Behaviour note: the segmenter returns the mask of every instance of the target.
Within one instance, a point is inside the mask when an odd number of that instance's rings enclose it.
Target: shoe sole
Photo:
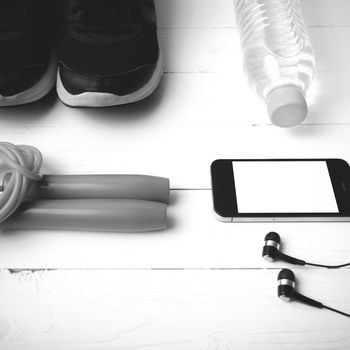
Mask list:
[[[47,70],[37,83],[28,89],[19,93],[15,95],[9,96],[4,96],[0,95],[0,107],[5,107],[21,105],[30,103],[38,100],[42,98],[49,93],[55,84],[57,72],[57,63],[56,58],[52,54]]]
[[[161,80],[163,73],[163,58],[161,52],[156,67],[151,79],[140,89],[130,94],[122,96],[110,93],[94,92],[85,92],[75,95],[69,93],[61,82],[59,70],[57,76],[57,93],[61,101],[65,104],[72,107],[104,107],[122,105],[136,102],[144,99],[152,94],[158,86]]]

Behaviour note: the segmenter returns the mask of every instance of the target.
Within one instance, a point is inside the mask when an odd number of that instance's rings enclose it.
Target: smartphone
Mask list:
[[[212,188],[215,213],[220,221],[231,222],[297,222],[350,221],[350,167],[344,160],[338,159],[229,159],[214,161],[211,166]]]

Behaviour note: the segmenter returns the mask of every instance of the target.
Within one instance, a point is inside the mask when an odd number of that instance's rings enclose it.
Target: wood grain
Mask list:
[[[263,349],[270,350],[291,349],[325,349],[347,350],[350,344],[349,319],[324,310],[315,309],[298,303],[284,303],[276,297],[276,280],[278,271],[250,271],[215,271],[75,271],[25,272],[10,274],[6,271],[1,272],[0,325],[0,341],[3,350],[65,350],[88,349],[92,350],[123,349],[205,350]],[[332,272],[296,270],[299,290],[332,306],[349,311],[350,275],[345,271]]]

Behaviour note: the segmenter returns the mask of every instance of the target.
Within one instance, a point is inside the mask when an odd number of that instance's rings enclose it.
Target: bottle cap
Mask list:
[[[267,106],[269,115],[272,122],[276,125],[282,127],[290,127],[295,126],[301,123],[306,117],[308,113],[308,109],[306,101],[304,95],[299,87],[295,86],[290,86],[286,87],[280,87],[275,89],[268,95],[267,102]]]

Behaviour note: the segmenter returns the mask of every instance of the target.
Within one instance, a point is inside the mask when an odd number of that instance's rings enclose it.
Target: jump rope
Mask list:
[[[0,228],[4,230],[29,229],[57,229],[78,230],[140,232],[163,230],[167,228],[167,207],[169,200],[169,180],[165,178],[141,175],[41,175],[40,171],[43,159],[40,151],[32,146],[22,145],[14,145],[10,143],[0,142],[0,170],[3,175],[3,182],[0,186]]]

